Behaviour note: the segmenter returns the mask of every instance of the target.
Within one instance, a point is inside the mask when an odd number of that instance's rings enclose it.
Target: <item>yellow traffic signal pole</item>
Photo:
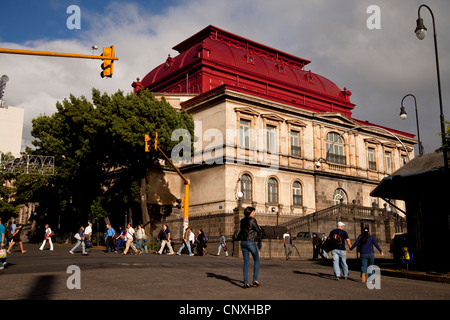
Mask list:
[[[185,178],[181,172],[179,170],[173,163],[157,145],[156,148],[164,157],[174,169],[184,182],[185,186],[184,198],[183,203],[183,232],[185,232],[189,224],[189,180]]]
[[[40,51],[24,50],[0,48],[0,53],[15,54],[29,55],[46,56],[60,57],[73,58],[95,59],[108,60],[119,60],[119,58],[117,57],[106,57],[104,56],[86,55],[79,54],[63,53],[50,52]]]
[[[0,48],[0,53],[14,54],[29,55],[46,56],[57,57],[74,58],[93,59],[99,59],[103,60],[102,67],[101,77],[112,77],[113,71],[113,64],[114,60],[118,60],[118,57],[114,57],[115,52],[114,49],[114,44],[110,47],[104,47],[102,55],[98,56],[92,55],[87,55],[67,53],[62,53],[39,51],[12,49]]]

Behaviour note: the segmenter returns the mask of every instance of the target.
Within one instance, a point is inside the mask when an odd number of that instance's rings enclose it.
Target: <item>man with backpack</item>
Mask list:
[[[347,243],[350,248],[351,246],[351,242],[349,238],[348,234],[344,229],[345,224],[342,222],[338,222],[337,228],[331,231],[328,240],[328,246],[331,250],[333,262],[333,268],[336,280],[340,280],[340,260],[341,264],[343,273],[343,280],[347,279],[349,273],[348,268],[346,261],[346,251],[345,244]]]

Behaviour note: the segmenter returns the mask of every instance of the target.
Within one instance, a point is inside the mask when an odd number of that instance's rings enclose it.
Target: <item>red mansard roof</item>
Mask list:
[[[355,105],[350,102],[350,91],[340,89],[335,83],[324,77],[309,71],[304,68],[310,61],[283,52],[233,34],[213,26],[209,26],[172,48],[180,53],[175,57],[168,57],[166,61],[148,73],[141,82],[142,86],[154,92],[179,93],[204,93],[224,84],[241,88],[251,91],[258,96],[317,112],[340,112],[351,117],[351,111]]]
[[[136,93],[142,88],[147,88],[151,91],[163,93],[195,93],[204,95],[224,87],[235,90],[248,93],[274,101],[294,106],[315,112],[339,112],[351,118],[355,105],[350,102],[351,92],[345,88],[341,89],[329,79],[304,69],[311,61],[291,55],[210,25],[172,48],[180,53],[175,57],[168,56],[166,61],[151,71],[139,82],[133,82],[133,86]],[[355,119],[359,123],[370,126],[380,127],[401,135],[411,138],[415,135]]]

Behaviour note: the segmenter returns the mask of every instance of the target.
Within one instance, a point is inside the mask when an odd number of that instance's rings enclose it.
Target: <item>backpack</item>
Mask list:
[[[340,236],[340,232],[338,233],[336,233],[331,236],[327,238],[323,245],[323,249],[327,252],[328,252],[335,249],[339,249],[342,244],[342,239]]]
[[[335,249],[339,249],[342,244],[342,239],[338,233],[334,233],[330,238],[330,243],[332,250]]]

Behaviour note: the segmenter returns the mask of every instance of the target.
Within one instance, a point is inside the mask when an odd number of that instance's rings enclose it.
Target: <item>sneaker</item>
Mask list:
[[[258,281],[254,281],[252,285],[255,287],[258,287],[262,285],[258,282]]]
[[[182,254],[178,252],[175,254],[180,255]]]
[[[74,253],[71,251],[68,252],[73,255]]]

